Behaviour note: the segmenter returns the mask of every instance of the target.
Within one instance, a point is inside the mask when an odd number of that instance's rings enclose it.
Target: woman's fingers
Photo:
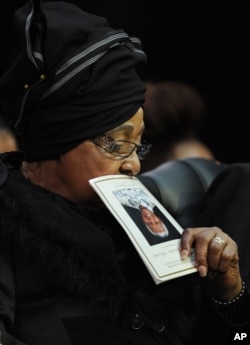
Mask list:
[[[216,227],[204,227],[202,228],[189,228],[184,231],[182,235],[181,244],[181,254],[184,254],[185,258],[185,253],[189,255],[192,247],[194,247],[195,251],[195,259],[197,266],[199,272],[201,276],[206,276],[209,271],[216,271],[222,273],[226,273],[230,269],[238,269],[237,265],[238,261],[238,249],[236,243],[224,232],[220,228]]]

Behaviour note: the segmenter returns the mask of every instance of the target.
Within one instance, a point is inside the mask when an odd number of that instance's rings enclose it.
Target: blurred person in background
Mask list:
[[[15,151],[19,150],[18,149],[18,145],[17,140],[14,133],[4,119],[1,113],[0,116],[0,153]]]
[[[141,172],[150,170],[167,161],[172,160],[181,159],[187,157],[202,157],[208,159],[216,159],[210,148],[199,138],[199,130],[203,124],[205,113],[205,103],[200,93],[192,86],[186,83],[177,81],[145,81],[147,89],[145,96],[144,111],[145,121],[147,128],[147,138],[152,143],[151,156],[142,163]]]

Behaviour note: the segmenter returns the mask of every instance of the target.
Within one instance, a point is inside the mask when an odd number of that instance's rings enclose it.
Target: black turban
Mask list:
[[[44,2],[40,8],[40,0],[35,1],[31,4],[27,4],[16,12],[17,26],[25,47],[9,71],[5,73],[0,82],[1,97],[3,106],[11,121],[21,134],[22,144],[26,161],[32,161],[52,159],[72,149],[88,138],[97,136],[125,122],[135,114],[139,107],[143,105],[145,88],[136,71],[136,65],[140,62],[145,62],[146,58],[145,54],[141,49],[141,43],[138,38],[130,37],[122,30],[115,30],[110,27],[106,19],[83,11],[75,5],[65,2]]]

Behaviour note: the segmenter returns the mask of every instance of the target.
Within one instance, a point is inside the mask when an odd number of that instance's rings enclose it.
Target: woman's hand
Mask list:
[[[217,227],[202,227],[198,228],[188,228],[183,232],[181,240],[181,255],[183,259],[190,255],[192,246],[195,250],[195,260],[199,274],[207,279],[209,294],[217,299],[228,301],[232,300],[240,293],[242,286],[239,267],[238,246],[227,234]]]

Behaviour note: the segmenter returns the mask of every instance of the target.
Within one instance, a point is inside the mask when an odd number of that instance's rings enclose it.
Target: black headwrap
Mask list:
[[[145,87],[138,75],[135,68],[138,62],[145,62],[146,58],[145,54],[141,49],[141,43],[139,39],[130,37],[122,30],[115,30],[110,27],[106,19],[83,11],[75,5],[65,2],[45,2],[40,7],[40,0],[27,4],[16,12],[17,23],[24,42],[25,48],[13,66],[2,78],[0,82],[1,95],[3,106],[11,121],[20,132],[26,161],[31,161],[52,159],[70,150],[88,138],[101,134],[119,125],[132,117],[144,102]]]

